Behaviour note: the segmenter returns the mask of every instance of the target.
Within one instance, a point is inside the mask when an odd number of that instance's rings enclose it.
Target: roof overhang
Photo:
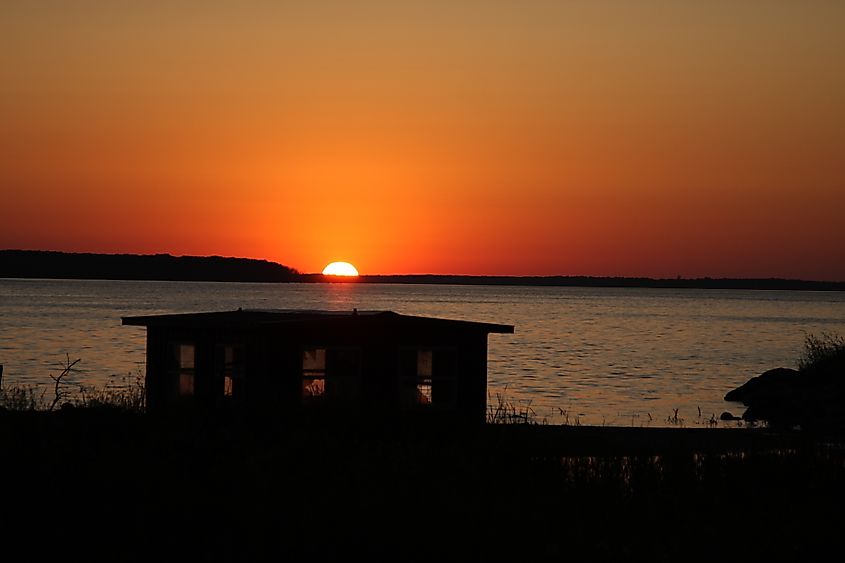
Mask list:
[[[122,317],[122,324],[132,326],[161,327],[231,327],[245,328],[252,327],[280,326],[346,323],[354,323],[358,326],[410,326],[435,328],[439,327],[489,333],[514,333],[514,326],[510,325],[397,314],[391,311],[356,311],[292,310],[240,310],[226,311],[134,316]]]

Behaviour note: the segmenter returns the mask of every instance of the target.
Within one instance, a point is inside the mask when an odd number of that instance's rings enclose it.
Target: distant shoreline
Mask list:
[[[845,291],[845,282],[833,282],[778,279],[729,279],[725,278],[663,279],[624,277],[556,276],[481,276],[459,275],[363,275],[356,279],[329,279],[321,274],[302,274],[298,281],[308,283],[370,283],[393,284],[513,286],[538,287],[575,287],[620,288],[695,289],[734,289],[767,290],[834,291]]]
[[[672,289],[738,289],[761,290],[845,291],[845,281],[836,282],[771,278],[762,279],[722,278],[672,278],[660,279],[636,277],[550,276],[494,276],[433,274],[363,275],[356,278],[342,278],[325,276],[321,274],[303,274],[290,267],[265,260],[212,256],[207,257],[191,256],[75,253],[20,250],[0,250],[0,278],[133,280],[138,281],[199,281],[277,283],[356,283],[552,287],[645,288]]]

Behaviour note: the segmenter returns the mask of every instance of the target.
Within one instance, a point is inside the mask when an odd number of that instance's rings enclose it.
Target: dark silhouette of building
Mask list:
[[[213,409],[283,410],[318,409],[384,414],[423,411],[453,414],[468,421],[483,421],[486,413],[487,341],[488,333],[513,333],[514,326],[403,315],[386,311],[351,312],[236,310],[238,311],[123,317],[123,325],[147,326],[146,394],[149,412],[189,406]]]

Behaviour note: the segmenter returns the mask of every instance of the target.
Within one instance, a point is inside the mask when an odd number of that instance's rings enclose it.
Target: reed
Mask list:
[[[537,414],[532,407],[530,401],[526,401],[519,403],[507,397],[507,385],[504,390],[495,393],[495,402],[488,392],[487,411],[486,422],[489,424],[538,424],[546,422],[538,418]]]

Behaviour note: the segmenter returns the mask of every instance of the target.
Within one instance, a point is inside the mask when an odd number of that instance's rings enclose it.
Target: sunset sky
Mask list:
[[[363,273],[777,277],[845,280],[845,2],[834,0],[600,2],[452,0],[420,2],[62,2],[4,1],[0,9],[0,248],[241,256],[270,259],[313,273],[335,259],[350,261]]]

